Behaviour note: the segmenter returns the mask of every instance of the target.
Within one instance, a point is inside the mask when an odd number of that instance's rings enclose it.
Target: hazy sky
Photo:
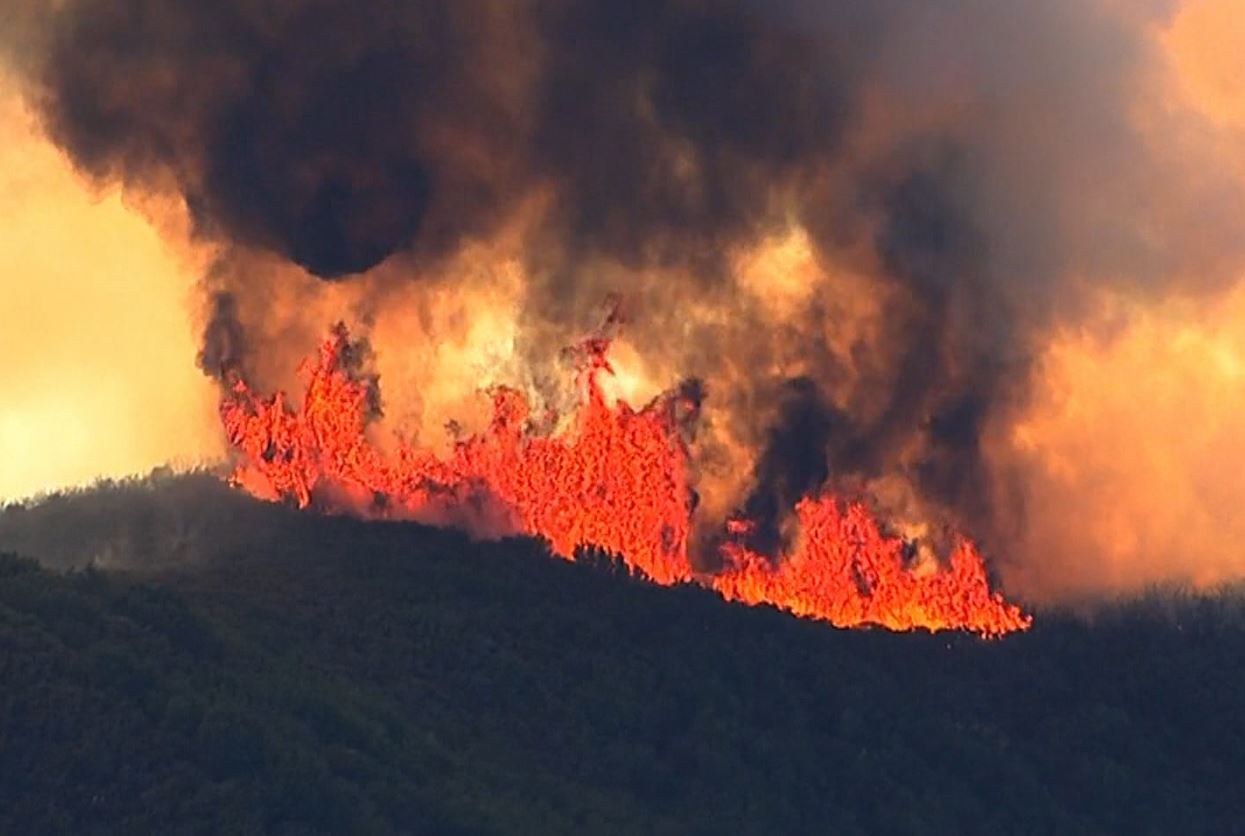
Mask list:
[[[197,341],[192,324],[196,265],[160,235],[146,219],[124,206],[117,190],[94,195],[72,171],[60,153],[42,139],[9,82],[0,77],[0,357],[0,500],[110,475],[141,471],[171,460],[187,462],[219,454],[221,443],[213,412],[213,388],[194,365]]]

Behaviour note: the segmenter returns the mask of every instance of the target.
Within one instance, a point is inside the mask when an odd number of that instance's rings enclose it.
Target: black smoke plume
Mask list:
[[[756,466],[753,486],[741,509],[744,518],[754,524],[743,540],[744,544],[760,554],[778,555],[791,545],[789,533],[783,530],[782,524],[800,499],[817,491],[829,479],[831,463],[827,461],[829,444],[838,424],[842,423],[831,406],[825,403],[814,381],[807,378],[796,378],[786,384],[777,424],[771,430]]]
[[[258,8],[247,2],[200,3],[195,0],[70,0],[55,14],[39,87],[49,129],[83,169],[95,176],[149,186],[171,178],[186,200],[203,234],[273,251],[326,279],[366,271],[400,250],[432,258],[469,237],[486,234],[509,204],[538,183],[555,187],[557,212],[549,222],[561,241],[628,262],[716,258],[724,245],[755,226],[774,185],[833,148],[842,129],[845,89],[813,73],[817,43],[734,3],[660,2],[377,2],[364,9],[341,0],[280,0]]]

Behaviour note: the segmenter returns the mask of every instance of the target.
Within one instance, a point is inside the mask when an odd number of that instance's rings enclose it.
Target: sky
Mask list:
[[[223,447],[214,415],[214,389],[194,365],[197,346],[194,288],[200,265],[190,247],[178,248],[176,235],[165,237],[143,214],[125,205],[117,190],[96,194],[41,135],[10,81],[0,76],[0,355],[6,359],[0,371],[0,501],[112,476],[141,472],[167,462],[190,464],[219,457]]]

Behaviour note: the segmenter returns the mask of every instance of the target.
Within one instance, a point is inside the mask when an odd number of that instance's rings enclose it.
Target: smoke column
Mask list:
[[[1245,238],[1240,123],[1215,117],[1220,100],[1195,81],[1214,71],[1181,62],[1214,8],[1102,0],[883,2],[632,0],[426,3],[383,0],[363,11],[340,0],[199,3],[186,0],[66,0],[18,7],[11,60],[47,134],[93,184],[120,184],[127,195],[181,202],[193,238],[213,254],[203,273],[201,367],[212,376],[240,370],[261,384],[280,385],[330,322],[344,316],[374,347],[387,424],[425,442],[442,438],[444,423],[478,415],[480,384],[512,382],[548,405],[564,403],[558,350],[601,324],[604,301],[618,294],[625,321],[615,345],[618,395],[639,401],[682,380],[704,381],[705,408],[695,447],[701,541],[741,508],[760,518],[756,537],[783,539],[792,497],[820,481],[868,496],[897,527],[926,538],[954,526],[977,536],[1007,582],[1036,597],[1177,578],[1216,580],[1245,573],[1245,561],[1213,546],[1217,533],[1242,530],[1241,490],[1193,460],[1242,454],[1226,436],[1242,381],[1197,353],[1241,360],[1230,322],[1207,314],[1238,285]],[[1204,440],[1172,446],[1168,437],[1186,413],[1167,406],[1184,368],[1208,394],[1191,418]],[[1176,353],[1162,347],[1184,322],[1225,336]],[[1167,522],[1154,522],[1174,483],[1185,484]],[[1156,444],[1168,450],[1161,464],[1138,465]]]

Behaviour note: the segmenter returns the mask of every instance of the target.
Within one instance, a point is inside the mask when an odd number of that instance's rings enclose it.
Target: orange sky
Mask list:
[[[167,461],[193,462],[220,453],[219,433],[214,424],[212,388],[194,366],[196,343],[191,320],[195,266],[173,250],[147,221],[123,205],[117,192],[95,195],[72,172],[62,156],[39,135],[11,85],[0,76],[0,358],[0,501],[91,479],[99,475],[140,472]]]
[[[1245,37],[1245,15],[1238,0],[1185,0],[1166,41],[1177,63],[1185,94],[1203,112],[1226,124],[1245,129]]]

